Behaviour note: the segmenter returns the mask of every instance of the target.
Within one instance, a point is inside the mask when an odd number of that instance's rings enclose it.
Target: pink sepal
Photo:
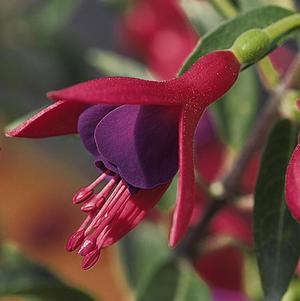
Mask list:
[[[196,108],[187,105],[182,108],[179,124],[179,178],[177,190],[177,199],[175,208],[172,219],[172,223],[170,232],[169,243],[171,247],[175,247],[176,245],[185,233],[187,231],[194,206],[195,194],[195,183],[193,149],[194,134],[199,119],[204,110],[205,109],[200,107]]]
[[[82,102],[92,104],[111,104],[115,105],[130,104],[155,105],[178,105],[182,99],[180,100],[174,86],[170,87],[167,81],[153,81],[134,78],[122,77],[107,77],[92,80],[77,84],[67,88],[50,92],[46,95],[53,100],[60,100],[76,102]]]
[[[12,130],[7,132],[5,136],[14,137],[39,138],[46,137],[64,135],[68,134],[77,133],[77,124],[79,115],[87,108],[87,104],[69,102],[59,101],[42,110],[33,116],[22,123]]]

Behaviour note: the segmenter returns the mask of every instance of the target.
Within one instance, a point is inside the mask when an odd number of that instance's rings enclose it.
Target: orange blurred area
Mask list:
[[[16,242],[26,256],[47,266],[58,275],[69,283],[83,289],[104,301],[119,300],[126,300],[128,293],[121,278],[120,268],[114,248],[104,251],[100,262],[90,271],[81,270],[80,257],[75,254],[71,254],[65,251],[65,243],[72,232],[78,227],[83,217],[78,209],[72,205],[71,198],[73,193],[86,182],[77,170],[57,160],[45,152],[33,147],[21,140],[11,140],[1,137],[0,142],[1,146],[0,159],[0,191],[1,195],[0,210],[0,222],[1,232],[4,238]],[[6,300],[18,300],[16,299],[2,299]]]

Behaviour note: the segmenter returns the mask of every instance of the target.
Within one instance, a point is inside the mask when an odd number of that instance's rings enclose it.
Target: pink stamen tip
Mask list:
[[[89,269],[95,265],[99,258],[100,254],[100,250],[96,249],[95,249],[85,256],[82,262],[82,268],[86,270]]]
[[[90,199],[85,202],[81,207],[81,209],[82,211],[87,213],[93,211],[102,207],[105,202],[105,198],[101,195],[101,192],[97,194]]]
[[[87,186],[82,188],[74,195],[73,199],[73,203],[76,204],[80,203],[88,199],[93,193],[96,186],[98,185],[108,176],[109,172],[110,171],[105,171],[107,172],[102,173],[97,179]]]
[[[78,204],[86,200],[93,194],[93,190],[87,187],[83,187],[85,188],[81,188],[73,197],[73,204]]]
[[[93,211],[97,209],[97,208],[96,204],[92,204],[86,203],[88,204],[83,204],[85,205],[81,206],[81,210],[86,213],[92,212]]]
[[[101,181],[106,178],[109,173],[107,172],[99,177],[92,183],[84,188],[80,189],[73,199],[74,204],[84,201],[80,209],[88,214],[88,216],[77,231],[70,239],[67,245],[67,250],[72,251],[79,247],[78,255],[84,256],[82,264],[83,269],[89,269],[97,262],[103,245],[107,240],[111,232],[111,228],[116,222],[120,215],[124,215],[124,210],[127,216],[126,209],[128,212],[127,201],[130,196],[130,193],[125,182],[117,175],[111,178],[105,186],[98,193],[94,194],[94,190]],[[131,210],[129,210],[128,214],[132,214]]]
[[[70,238],[66,246],[66,250],[70,252],[71,252],[78,248],[82,243],[84,239],[84,230],[80,230],[80,231],[75,232]]]
[[[96,242],[94,240],[90,240],[88,239],[84,241],[80,248],[78,252],[78,254],[82,256],[86,256],[88,254],[96,248]]]
[[[100,198],[96,204],[96,206],[99,210],[100,207],[101,209],[102,207],[105,203],[105,198]]]

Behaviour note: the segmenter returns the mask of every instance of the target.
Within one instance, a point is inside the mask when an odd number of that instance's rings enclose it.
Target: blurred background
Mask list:
[[[189,0],[180,1],[146,0],[127,1],[123,0],[0,0],[0,124],[3,133],[6,126],[17,118],[50,103],[45,96],[46,92],[103,75],[127,75],[140,77],[165,79],[173,77],[199,38],[226,18],[207,1]],[[151,254],[153,261],[158,260],[155,250],[163,257],[167,254],[166,226],[171,206],[175,199],[175,190],[173,185],[161,204],[145,224],[123,241],[121,254],[116,246],[104,251],[99,264],[90,271],[83,271],[80,266],[80,257],[65,251],[65,244],[69,236],[81,221],[83,215],[72,205],[71,198],[78,188],[93,180],[97,174],[92,159],[86,152],[77,137],[72,136],[39,140],[9,139],[0,134],[0,226],[1,240],[6,246],[2,254],[11,253],[33,265],[44,266],[70,286],[79,288],[94,296],[96,301],[129,300],[132,295],[132,285],[148,268],[144,259]],[[203,256],[195,264],[195,269],[214,293],[215,299],[224,292],[232,294],[225,300],[260,300],[261,290],[251,248],[252,240],[250,215],[252,207],[251,199],[258,167],[260,154],[256,155],[245,174],[243,188],[245,200],[237,207],[227,208],[215,221],[209,232]],[[224,115],[217,113],[220,107],[206,116],[214,126],[202,129],[210,134],[199,147],[199,171],[208,183],[213,182],[227,170],[232,158],[241,148],[267,94],[270,83],[266,81],[257,69],[251,68],[243,76],[238,87],[227,96],[231,112],[236,106],[236,100],[243,95],[253,105],[243,109],[239,118],[245,121],[241,126],[236,118],[231,126],[221,129],[217,126]],[[258,5],[274,3],[289,8],[295,8],[295,1],[267,1],[231,1],[238,11],[245,11]],[[284,59],[284,64],[276,64],[278,55],[273,55],[279,78],[291,62],[297,46],[292,43],[280,50],[279,56]],[[10,270],[0,261],[0,297],[15,292],[1,285]],[[199,220],[205,201],[199,189],[199,201],[191,225]],[[295,277],[294,289],[287,301],[299,300],[299,283]],[[20,272],[16,265],[11,281],[24,272],[24,278],[33,276],[24,269]],[[124,258],[131,271],[130,276],[124,277]],[[68,298],[60,299],[51,296],[46,300],[76,300]],[[145,253],[140,259],[138,250]]]
[[[79,139],[71,137],[36,141],[6,139],[1,133],[0,142],[1,146],[0,159],[0,192],[1,196],[0,209],[0,229],[2,239],[12,240],[31,258],[46,265],[71,283],[87,289],[103,300],[123,300],[122,284],[118,279],[118,264],[114,259],[114,249],[104,252],[101,267],[84,273],[80,266],[80,258],[73,254],[68,254],[65,250],[65,242],[83,218],[78,210],[71,205],[72,194],[96,175],[96,171],[90,158],[81,146]],[[45,95],[47,91],[99,76],[101,72],[89,64],[86,53],[91,48],[99,47],[110,50],[117,48],[116,25],[119,15],[118,11],[100,1],[95,0],[83,1],[72,0],[36,1],[5,0],[0,3],[0,67],[2,71],[0,77],[0,121],[2,132],[5,125],[12,120],[49,103]]]

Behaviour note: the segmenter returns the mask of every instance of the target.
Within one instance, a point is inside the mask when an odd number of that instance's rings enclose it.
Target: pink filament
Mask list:
[[[88,199],[93,193],[96,186],[98,185],[108,176],[109,172],[110,171],[105,171],[105,172],[101,174],[98,178],[89,185],[80,189],[73,197],[73,203],[76,204],[80,203]]]

